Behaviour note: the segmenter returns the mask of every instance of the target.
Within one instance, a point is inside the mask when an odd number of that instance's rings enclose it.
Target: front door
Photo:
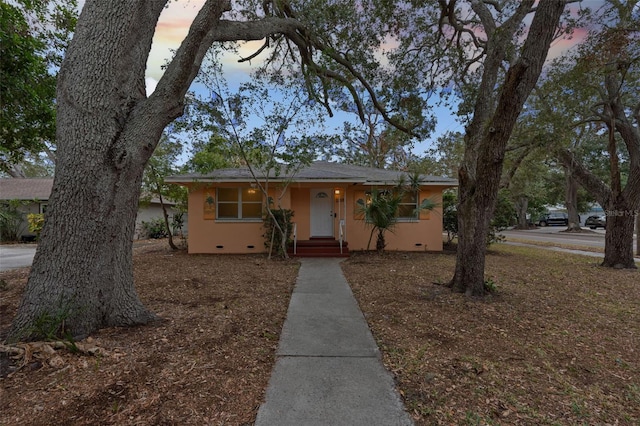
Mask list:
[[[311,189],[311,204],[310,208],[311,212],[310,224],[311,230],[311,237],[333,237],[333,225],[334,221],[333,210],[333,191],[330,189]]]

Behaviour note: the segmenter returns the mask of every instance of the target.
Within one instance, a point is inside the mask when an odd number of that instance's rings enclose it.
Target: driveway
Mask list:
[[[0,245],[0,271],[4,271],[17,268],[31,266],[37,246],[34,244],[18,244],[14,245]]]

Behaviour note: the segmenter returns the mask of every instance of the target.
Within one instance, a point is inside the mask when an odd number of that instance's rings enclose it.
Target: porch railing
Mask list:
[[[339,222],[339,240],[340,252],[342,255],[343,251],[344,229],[345,225],[345,220],[343,219],[342,218]]]
[[[293,241],[293,252],[295,256],[297,253],[297,223],[294,222],[292,225],[293,225],[292,233]]]

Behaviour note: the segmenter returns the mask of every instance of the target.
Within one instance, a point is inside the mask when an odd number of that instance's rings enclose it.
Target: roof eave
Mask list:
[[[280,178],[269,178],[268,182],[280,183],[289,181],[293,183],[344,183],[351,184],[374,185],[386,186],[398,184],[396,180],[387,181],[373,180],[369,180],[361,178],[309,178],[296,179]],[[227,182],[240,183],[252,183],[256,181],[252,178],[250,179],[244,178],[223,178],[201,177],[188,178],[170,177],[164,180],[168,183],[184,184],[203,183],[223,183]],[[422,186],[458,186],[458,182],[454,180],[450,181],[428,181],[419,183]],[[258,179],[263,182],[268,179]]]

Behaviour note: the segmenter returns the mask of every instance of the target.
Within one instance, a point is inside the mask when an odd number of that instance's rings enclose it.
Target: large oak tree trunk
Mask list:
[[[636,217],[635,231],[636,239],[636,255],[640,257],[640,211],[636,211],[635,213]]]
[[[497,100],[493,101],[497,78],[501,64],[510,46],[513,33],[508,27],[497,30],[488,43],[489,49],[484,65],[483,77],[476,102],[473,119],[465,136],[465,153],[463,163],[459,171],[459,196],[458,217],[459,237],[455,273],[450,285],[453,290],[472,296],[481,296],[485,293],[484,278],[486,247],[486,238],[490,221],[494,213],[502,171],[506,145],[523,105],[538,79],[554,33],[565,5],[561,0],[542,0],[537,9],[519,59],[509,68]],[[521,2],[514,16],[524,10],[529,10],[533,2]],[[518,19],[513,19],[509,25],[514,24]],[[516,25],[510,28],[515,31]]]
[[[61,333],[69,333],[76,338],[84,337],[102,327],[144,324],[155,316],[143,306],[133,286],[132,245],[143,170],[158,142],[165,126],[182,112],[182,101],[205,51],[200,45],[227,6],[222,2],[213,2],[201,10],[190,33],[152,95],[147,99],[144,82],[146,63],[157,21],[166,1],[116,0],[107,2],[87,1],[80,16],[74,38],[69,47],[58,78],[57,101],[57,160],[55,177],[41,240],[36,253],[25,293],[9,333],[12,340],[43,337],[34,324],[46,318],[59,324]]]
[[[633,241],[634,217],[629,209],[625,209],[626,205],[624,201],[620,203],[612,203],[613,210],[607,210],[607,227],[605,237],[605,256],[601,266],[612,267],[618,269],[628,268],[633,269],[637,268],[634,258],[633,251]]]

